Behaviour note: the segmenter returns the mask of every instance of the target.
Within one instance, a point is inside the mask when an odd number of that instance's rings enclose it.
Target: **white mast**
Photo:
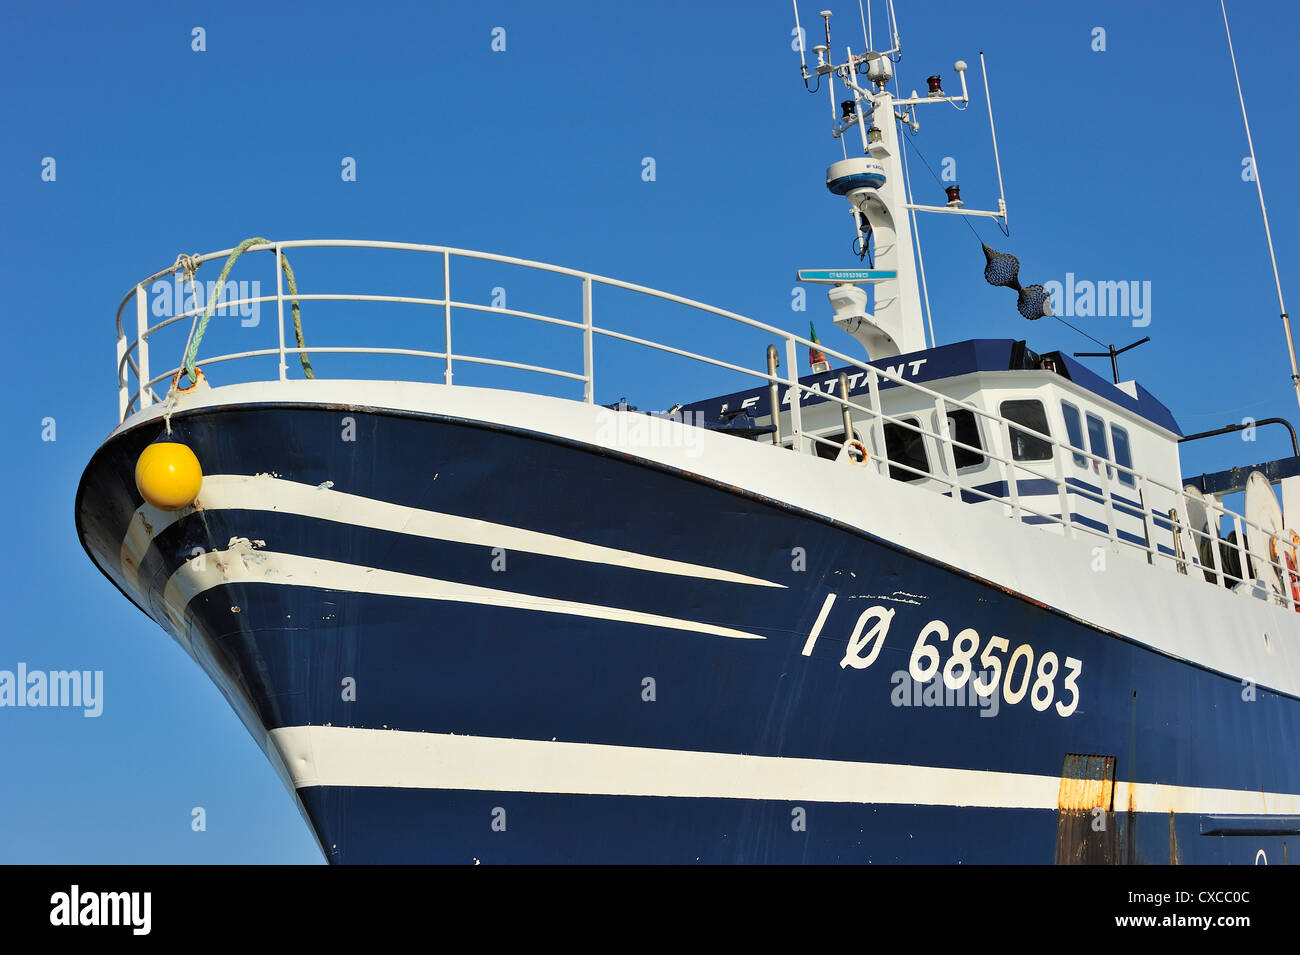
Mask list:
[[[926,104],[949,103],[962,108],[969,102],[963,60],[954,65],[962,86],[960,97],[944,94],[939,76],[929,78],[928,95],[897,98],[886,88],[893,76],[891,59],[902,47],[895,27],[891,23],[892,49],[883,52],[869,51],[856,56],[847,48],[845,61],[835,65],[830,56],[830,11],[822,11],[827,41],[812,48],[818,63],[811,73],[801,54],[801,71],[806,86],[813,77],[833,83],[837,77],[854,98],[841,103],[843,114],[831,133],[842,140],[856,126],[861,142],[861,152],[832,164],[827,170],[826,187],[849,202],[861,243],[874,243],[874,268],[800,271],[800,281],[831,285],[829,297],[837,325],[859,339],[873,359],[926,349],[925,323],[909,210],[1005,218],[1005,202],[1000,198],[997,212],[966,210],[955,185],[949,188],[949,200],[946,206],[915,205],[907,193],[902,162],[903,141],[898,125],[903,122],[916,131],[915,107]],[[867,295],[860,285],[874,285],[874,312],[867,309]]]

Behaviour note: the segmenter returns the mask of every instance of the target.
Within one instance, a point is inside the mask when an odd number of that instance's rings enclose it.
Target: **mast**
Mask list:
[[[815,91],[809,81],[840,83],[852,97],[840,103],[842,114],[831,130],[834,138],[840,139],[847,158],[831,163],[825,176],[828,190],[848,201],[863,259],[874,249],[872,268],[799,271],[798,281],[833,286],[827,291],[836,324],[860,341],[873,359],[926,349],[925,321],[919,279],[919,255],[908,213],[919,211],[1006,218],[1005,201],[1000,196],[996,212],[965,209],[957,185],[948,186],[946,206],[916,205],[908,193],[902,155],[904,125],[917,132],[916,107],[944,102],[962,110],[969,102],[965,73],[968,65],[959,59],[953,66],[961,82],[961,95],[952,97],[943,92],[941,76],[928,77],[928,94],[903,98],[890,91],[889,84],[894,78],[893,61],[902,47],[889,3],[891,49],[855,54],[846,46],[844,60],[836,64],[831,56],[830,10],[822,10],[826,42],[813,47],[817,62],[810,71],[800,43],[801,73],[806,88]],[[865,286],[874,286],[870,310]],[[853,139],[860,140],[860,150],[848,145]],[[799,14],[795,0],[796,29]]]
[[[864,154],[833,163],[826,172],[826,186],[833,194],[845,197],[855,215],[862,242],[874,242],[875,266],[882,276],[874,279],[874,315],[866,312],[866,293],[852,285],[857,295],[842,289],[838,297],[832,291],[832,306],[838,305],[836,323],[861,340],[873,358],[925,349],[926,343],[924,320],[901,158],[902,145],[894,112],[894,97],[884,87],[873,95],[861,89],[850,74],[845,85],[853,92],[855,109],[852,115],[860,127]],[[876,75],[888,74],[888,69],[878,65]],[[853,308],[847,316],[840,313],[845,307]],[[876,58],[875,64],[887,64],[887,60]]]

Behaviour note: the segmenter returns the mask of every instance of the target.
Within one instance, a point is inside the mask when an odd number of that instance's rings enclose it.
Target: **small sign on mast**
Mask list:
[[[897,279],[897,270],[859,269],[810,269],[812,270],[797,270],[797,281],[807,283],[836,285],[870,283]]]

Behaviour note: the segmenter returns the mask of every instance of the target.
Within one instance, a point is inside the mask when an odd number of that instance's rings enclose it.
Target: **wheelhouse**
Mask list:
[[[800,379],[800,388],[775,388],[780,410],[775,421],[771,414],[773,390],[759,388],[690,404],[683,409],[719,426],[744,421],[755,439],[791,448],[808,443],[819,457],[836,460],[846,455],[872,460],[892,479],[954,497],[977,507],[994,508],[1055,533],[1083,528],[1154,554],[1180,560],[1184,549],[1175,538],[1179,520],[1175,489],[1181,486],[1178,440],[1183,435],[1169,410],[1134,381],[1114,386],[1060,351],[1041,355],[1010,339],[966,341],[866,364],[882,373],[875,379],[861,367],[848,367]],[[793,425],[792,393],[801,393],[798,429]]]

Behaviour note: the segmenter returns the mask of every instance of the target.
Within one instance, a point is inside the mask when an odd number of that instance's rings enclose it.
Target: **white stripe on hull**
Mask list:
[[[673,575],[783,589],[785,585],[712,567],[651,556],[516,527],[400,505],[343,492],[262,475],[205,475],[198,503],[204,510],[236,509],[280,512],[420,537]],[[137,570],[155,537],[190,511],[163,512],[145,503],[134,514],[122,546],[122,567],[129,582],[138,589]]]
[[[295,787],[337,786],[705,798],[722,798],[1015,809],[1057,810],[1061,779],[1053,776],[907,765],[642,748],[597,744],[496,738],[340,727],[302,726],[271,730],[270,739],[283,757]],[[1113,802],[1117,811],[1268,816],[1300,815],[1300,795],[1124,782],[1116,782]]]
[[[178,616],[199,593],[226,583],[262,583],[289,586],[304,586],[345,592],[457,602],[600,619],[741,639],[763,640],[764,636],[710,623],[515,592],[298,555],[256,550],[246,540],[227,550],[212,552],[192,559],[179,567],[168,581],[164,594],[164,604]]]

